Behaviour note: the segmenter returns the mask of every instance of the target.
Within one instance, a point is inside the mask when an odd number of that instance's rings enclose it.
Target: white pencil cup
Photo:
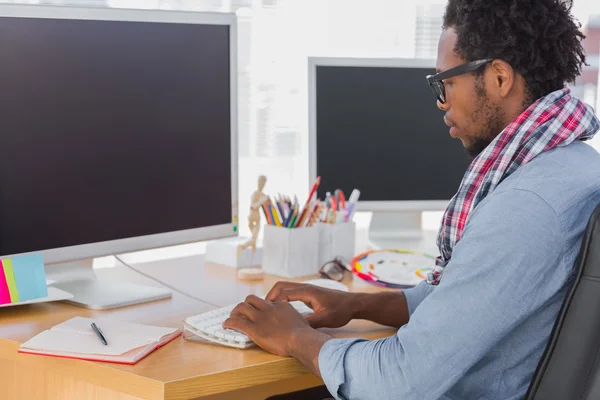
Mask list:
[[[355,246],[356,226],[355,222],[351,221],[342,223],[334,224],[319,223],[319,249],[318,264],[322,265],[327,262],[332,260],[336,257],[341,257],[349,261],[355,256]]]
[[[265,225],[264,229],[262,263],[262,268],[265,273],[288,278],[293,278],[313,275],[317,274],[320,266],[318,258],[319,246],[319,226],[315,226],[304,228],[287,228],[270,225]]]

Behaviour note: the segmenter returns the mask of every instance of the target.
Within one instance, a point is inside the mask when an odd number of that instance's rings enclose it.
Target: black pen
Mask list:
[[[92,328],[95,332],[104,345],[107,345],[107,342],[102,332],[98,326],[94,323],[92,323],[91,326]]]

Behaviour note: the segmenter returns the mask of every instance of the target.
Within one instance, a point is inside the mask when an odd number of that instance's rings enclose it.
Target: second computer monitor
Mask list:
[[[355,187],[362,191],[357,210],[385,212],[399,212],[418,212],[428,210],[443,210],[456,191],[470,161],[460,141],[452,138],[443,120],[444,113],[437,108],[436,100],[427,84],[426,75],[435,73],[435,62],[426,60],[312,58],[309,67],[310,129],[310,178],[321,176],[320,197],[339,188],[348,195]]]

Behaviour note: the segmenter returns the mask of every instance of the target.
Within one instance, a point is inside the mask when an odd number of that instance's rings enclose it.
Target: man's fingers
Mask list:
[[[254,307],[246,302],[244,302],[239,304],[231,311],[230,316],[239,316],[250,320],[255,322],[258,312],[258,310]]]
[[[306,321],[310,324],[311,327],[315,329],[323,327],[325,327],[324,323],[324,319],[322,315],[313,313],[305,316]]]
[[[299,287],[303,285],[299,283],[280,281],[281,282],[277,282],[274,286],[269,292],[266,297],[266,300],[272,302],[277,301],[282,299],[278,298],[280,297],[282,291],[286,289]]]
[[[255,295],[250,295],[246,297],[245,302],[256,309],[262,311],[267,310],[270,306],[268,302],[262,299]]]
[[[255,323],[241,316],[237,315],[237,316],[232,315],[222,323],[223,328],[228,329],[232,329],[240,331],[244,333],[249,336],[253,336]]]
[[[307,286],[284,289],[279,296],[278,301],[287,301],[289,302],[294,301],[301,301],[314,310],[315,306],[315,301],[314,292],[311,287]]]

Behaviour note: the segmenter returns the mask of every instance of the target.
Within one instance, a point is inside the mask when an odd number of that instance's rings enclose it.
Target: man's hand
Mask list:
[[[283,356],[291,356],[291,341],[295,335],[312,330],[306,320],[287,302],[268,302],[254,295],[249,295],[244,302],[237,305],[232,311],[229,318],[222,323],[224,328],[242,331],[260,347],[272,353]]]
[[[366,319],[380,324],[399,328],[408,322],[409,318],[408,306],[404,294],[398,290],[374,293],[353,293],[339,291],[306,284],[287,282],[278,282],[267,295],[266,299],[270,301],[302,301],[314,310],[314,314],[307,316],[307,320],[313,328],[328,327],[334,328],[343,326],[353,319]]]
[[[233,309],[228,319],[222,323],[225,329],[235,329],[243,332],[259,346],[265,350],[281,356],[291,356],[297,359],[319,378],[318,355],[324,343],[332,337],[311,328],[308,323],[289,303],[284,301],[270,302],[253,295],[249,295],[245,302],[238,305]]]
[[[354,316],[353,303],[352,305],[353,294],[341,291],[323,288],[313,285],[288,282],[278,282],[271,290],[266,297],[267,301],[275,302],[282,301],[302,301],[315,312],[305,317],[313,328],[327,327],[332,328],[342,327],[352,320]]]

